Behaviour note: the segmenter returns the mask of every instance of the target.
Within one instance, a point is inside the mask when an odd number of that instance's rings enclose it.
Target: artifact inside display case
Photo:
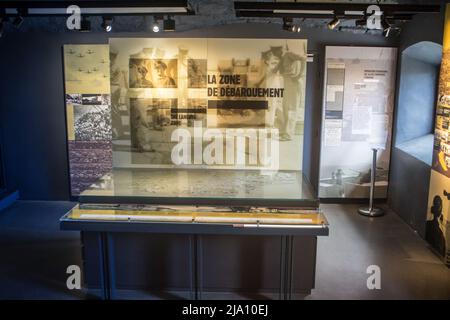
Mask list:
[[[162,199],[210,199],[215,204],[220,200],[240,199],[242,203],[265,200],[280,204],[316,206],[314,191],[302,172],[306,64],[307,54],[306,40],[267,39],[174,39],[112,38],[109,45],[110,67],[110,96],[87,94],[71,97],[95,109],[95,116],[108,130],[99,130],[99,126],[85,122],[94,116],[90,110],[73,107],[75,126],[73,136],[75,140],[89,140],[112,141],[112,168],[80,193],[80,201],[88,203],[156,203]]]

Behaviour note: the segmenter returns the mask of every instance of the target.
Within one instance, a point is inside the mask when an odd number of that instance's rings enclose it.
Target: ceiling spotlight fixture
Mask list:
[[[91,30],[91,24],[90,20],[86,19],[88,18],[84,18],[81,20],[80,27],[80,31],[83,32],[90,32]]]
[[[17,28],[20,28],[24,20],[24,18],[22,18],[28,14],[28,10],[26,9],[21,8],[17,10],[17,14],[12,21],[12,25]]]
[[[293,24],[291,27],[291,32],[299,32],[301,31],[301,27],[297,25]]]
[[[290,31],[292,22],[292,19],[290,18],[283,18],[283,24],[282,29],[286,31]]]
[[[163,24],[163,30],[166,31],[175,31],[175,20],[174,20],[169,16],[167,16],[167,19],[164,19]]]
[[[155,33],[160,31],[158,19],[155,17],[154,16],[152,27],[152,31],[155,32]]]
[[[388,21],[386,17],[384,16],[381,22],[381,24],[383,32],[383,36],[387,37],[386,38],[390,36],[392,30],[392,26],[391,25]]]
[[[365,18],[363,19],[361,19],[355,20],[355,26],[358,27],[366,27],[367,25],[367,19]]]
[[[336,15],[335,15],[333,19],[327,24],[327,26],[329,30],[334,30],[341,22],[340,18]]]
[[[21,24],[22,26],[23,20],[24,20],[22,16],[19,15],[15,17],[12,22],[13,26],[17,28],[20,28]]]
[[[106,32],[110,32],[112,31],[112,27],[113,19],[112,17],[103,17],[103,21],[101,25],[101,26]]]
[[[283,25],[282,29],[286,31],[295,32],[299,32],[301,31],[301,27],[293,23],[293,20],[294,19],[285,17],[284,19],[283,17]]]

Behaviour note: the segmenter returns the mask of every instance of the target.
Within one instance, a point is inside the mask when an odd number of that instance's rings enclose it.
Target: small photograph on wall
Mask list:
[[[65,89],[67,94],[100,93],[109,94],[110,90],[110,78],[109,45],[64,45],[64,67]]]
[[[110,106],[106,105],[73,105],[74,121],[74,126],[75,140],[82,141],[89,141],[96,140],[109,141],[112,137],[111,114]]]
[[[71,189],[72,195],[76,196],[88,188],[104,175],[111,171],[112,167],[112,148],[111,141],[69,141],[68,149],[69,149]]]
[[[85,105],[101,105],[102,103],[102,95],[100,94],[83,94],[82,97],[82,104]]]
[[[178,67],[177,64],[177,59],[146,59],[130,58],[129,67],[130,80],[129,78],[130,88],[177,88]]]
[[[188,59],[188,87],[191,88],[206,88],[207,84],[207,60],[205,59]]]
[[[69,104],[82,104],[82,95],[80,94],[66,94],[66,105]]]

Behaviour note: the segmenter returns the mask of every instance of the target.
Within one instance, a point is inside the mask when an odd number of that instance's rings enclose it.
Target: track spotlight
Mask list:
[[[358,27],[366,27],[367,25],[367,20],[364,18],[365,19],[355,20],[355,26]]]
[[[392,30],[392,26],[391,25],[388,21],[386,17],[383,17],[382,21],[381,22],[382,27],[383,31],[383,36],[388,37],[390,36]]]
[[[290,31],[290,27],[292,22],[292,19],[284,18],[283,17],[283,22],[282,29],[288,31]]]
[[[112,17],[103,17],[102,27],[106,32],[110,32],[112,31],[112,27],[113,19]]]
[[[294,32],[299,32],[301,31],[301,27],[296,25],[292,25],[291,28],[291,30],[289,31]]]
[[[391,27],[391,26],[386,17],[383,17],[381,23],[383,30],[385,30]]]
[[[299,32],[301,31],[301,27],[294,24],[292,18],[283,18],[283,25],[282,29],[286,31],[295,32]]]
[[[329,30],[333,30],[340,24],[341,20],[336,16],[327,24],[327,26]]]
[[[171,19],[171,17],[169,16],[167,16],[167,19],[164,19],[163,24],[163,30],[166,31],[175,31],[175,20]]]
[[[83,32],[90,32],[91,30],[91,24],[90,20],[86,19],[88,18],[83,18],[81,21],[80,28],[81,26],[80,31]]]
[[[17,28],[20,28],[21,24],[22,26],[23,20],[24,20],[22,16],[18,15],[20,16],[15,17],[12,22],[13,26]]]
[[[18,9],[17,12],[18,12],[16,17],[13,19],[12,24],[14,27],[19,28],[22,24],[24,20],[24,18],[22,18],[28,14],[28,10],[26,9]]]
[[[158,19],[155,16],[154,19],[152,26],[152,31],[155,32],[155,33],[160,31]]]

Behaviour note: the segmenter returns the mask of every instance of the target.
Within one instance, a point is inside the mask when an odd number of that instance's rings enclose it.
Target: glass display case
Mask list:
[[[305,40],[269,39],[177,39],[111,38],[108,45],[68,45],[64,47],[66,75],[66,98],[72,191],[82,204],[154,204],[268,207],[318,208],[318,203],[313,188],[302,172],[306,69],[307,52]]]
[[[312,208],[318,208],[318,203],[313,188],[307,179],[303,176],[301,171],[282,171],[267,173],[254,170],[188,169],[173,168],[167,169],[120,169],[114,169],[100,179],[79,196],[80,203],[146,204],[192,204],[259,206],[282,206]]]
[[[65,45],[66,102],[72,194],[78,195],[79,204],[61,218],[61,229],[82,231],[84,268],[88,286],[101,289],[104,299],[120,298],[122,290],[136,289],[152,281],[143,270],[172,270],[177,274],[169,279],[178,279],[181,274],[187,279],[168,286],[180,288],[193,299],[201,299],[203,291],[210,291],[217,287],[230,287],[228,276],[210,282],[205,276],[218,260],[210,252],[222,253],[220,265],[225,270],[236,270],[232,277],[247,272],[254,273],[254,264],[247,265],[234,255],[251,240],[248,250],[270,257],[255,262],[261,269],[279,271],[279,298],[291,297],[292,291],[310,292],[314,282],[317,236],[328,236],[328,222],[320,211],[316,192],[302,172],[307,49],[305,40],[267,39],[143,39],[110,38],[109,45]],[[154,259],[153,251],[168,257],[173,249],[171,259]],[[301,257],[300,262],[294,262],[293,256]],[[156,281],[160,278],[160,273],[153,273]],[[124,271],[132,271],[133,279]]]

